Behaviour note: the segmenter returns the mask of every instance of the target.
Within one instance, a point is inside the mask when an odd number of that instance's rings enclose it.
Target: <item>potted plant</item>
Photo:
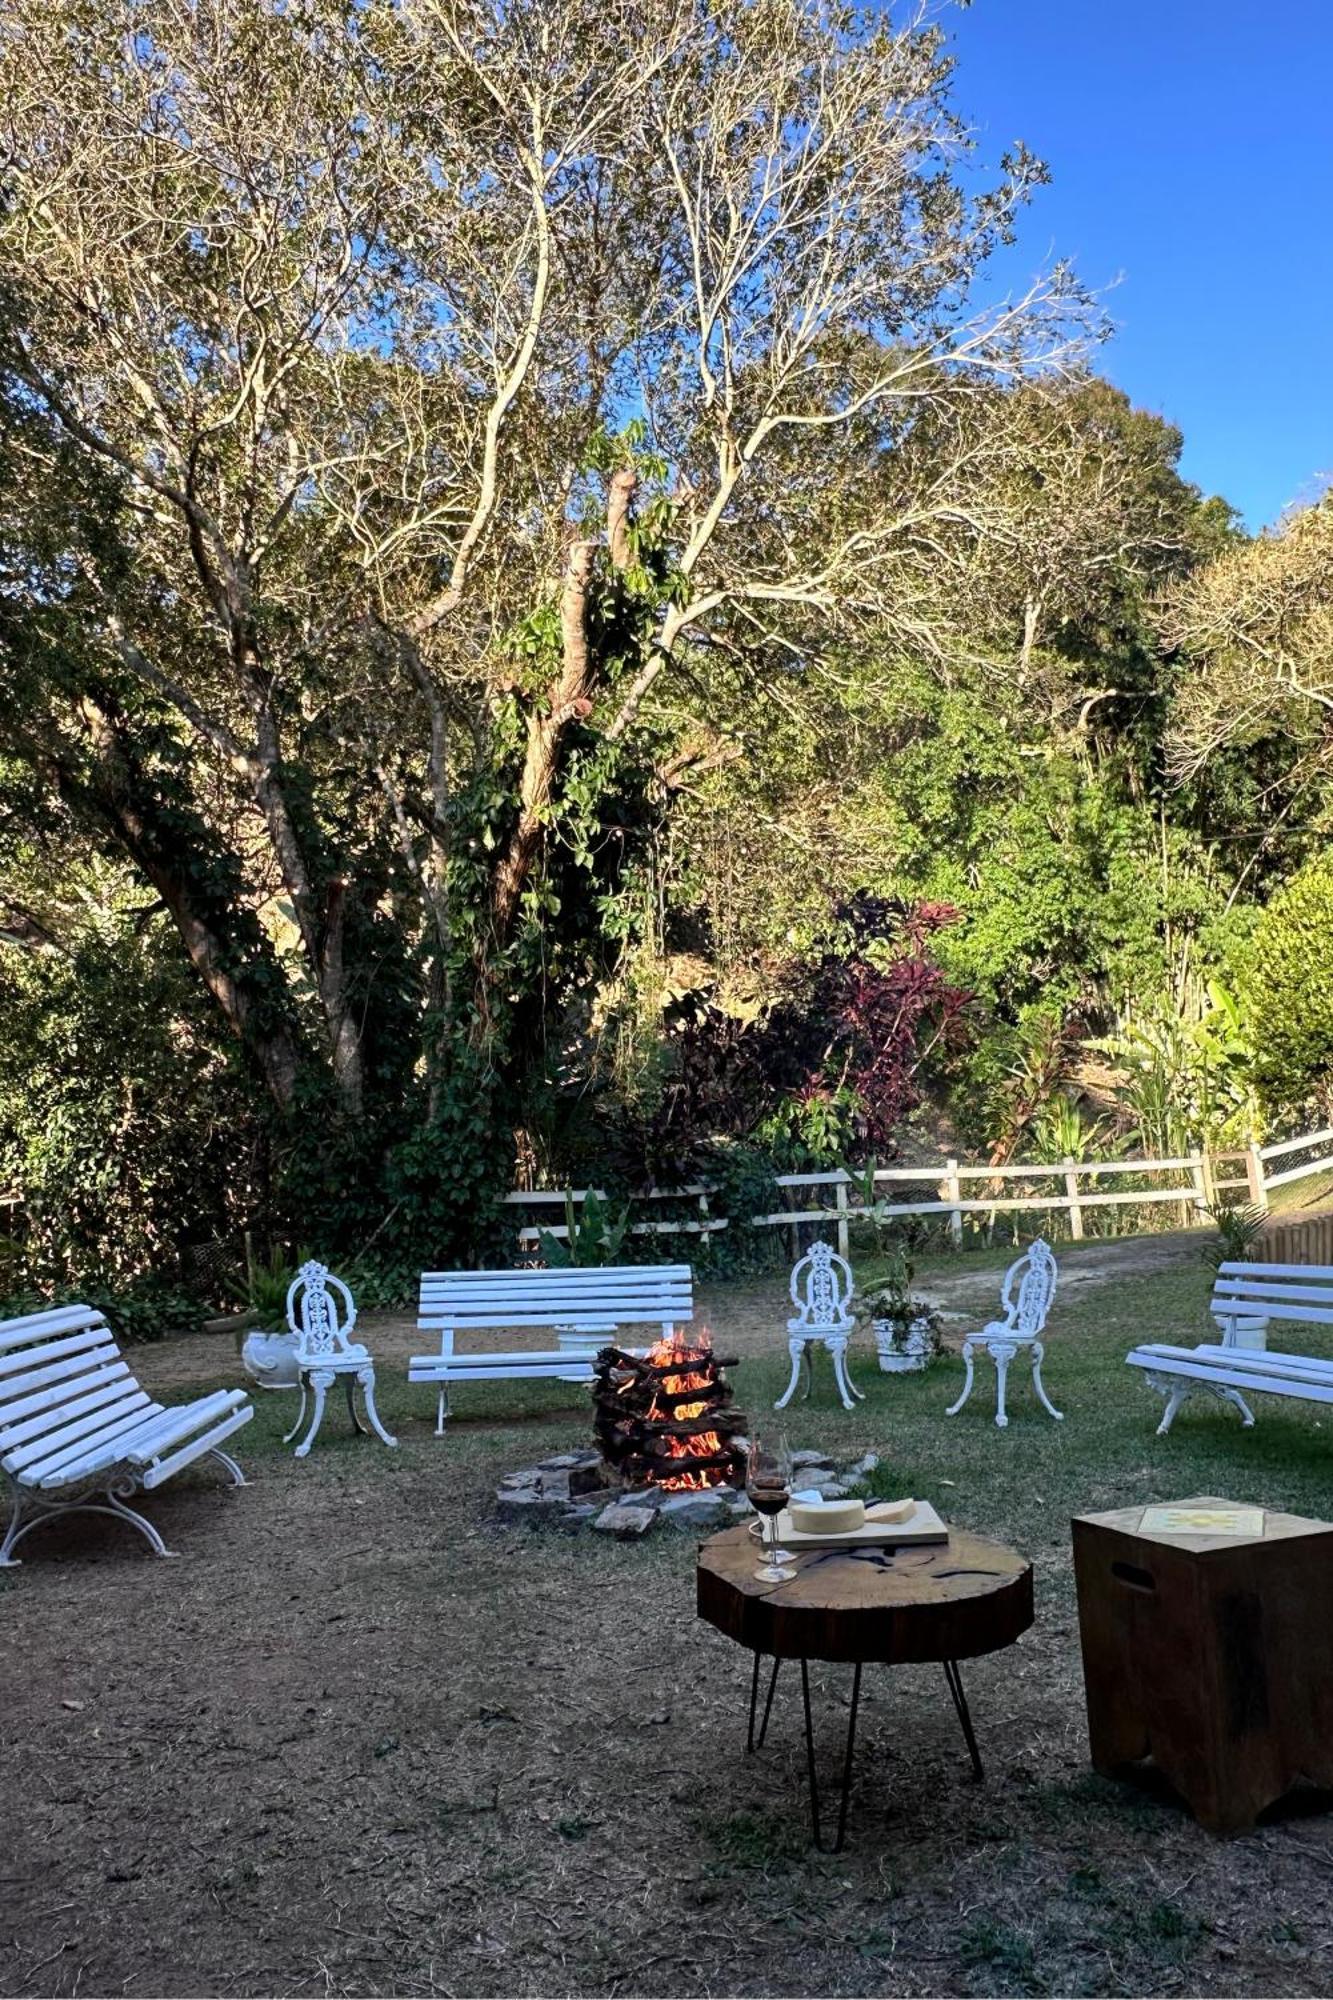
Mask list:
[[[876,1344],[881,1371],[890,1373],[922,1371],[941,1350],[940,1319],[927,1301],[911,1294],[913,1267],[901,1249],[892,1257],[884,1284],[860,1300],[857,1311],[869,1321]]]
[[[280,1249],[273,1249],[266,1263],[257,1262],[247,1244],[247,1268],[243,1279],[233,1281],[228,1288],[245,1307],[243,1326],[248,1326],[240,1345],[241,1360],[248,1374],[258,1386],[275,1389],[292,1388],[300,1384],[295,1355],[300,1337],[286,1326],[286,1295],[295,1272]]]

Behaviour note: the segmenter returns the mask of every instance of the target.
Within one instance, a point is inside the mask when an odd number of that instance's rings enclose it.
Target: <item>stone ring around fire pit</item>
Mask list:
[[[507,1524],[522,1520],[574,1532],[589,1528],[624,1539],[636,1539],[661,1525],[697,1532],[714,1530],[746,1519],[754,1513],[744,1492],[723,1485],[701,1490],[625,1486],[615,1477],[599,1450],[586,1450],[555,1455],[505,1477],[496,1491],[496,1515]],[[801,1485],[830,1498],[841,1497],[879,1465],[879,1455],[869,1451],[852,1464],[840,1464],[816,1450],[797,1450],[792,1459]]]
[[[842,1848],[845,1834],[862,1672],[864,1665],[939,1662],[943,1668],[977,1780],[984,1774],[958,1663],[1009,1646],[1034,1623],[1032,1566],[1014,1550],[954,1526],[945,1545],[906,1547],[837,1547],[800,1553],[790,1581],[774,1586],[757,1578],[754,1545],[746,1527],[733,1527],[700,1545],[697,1569],[697,1614],[729,1638],[753,1652],[747,1752],[763,1746],[782,1660],[793,1659],[800,1663],[814,1845],[822,1846],[808,1670],[810,1658],[854,1665],[835,1852]],[[761,1655],[773,1660],[759,1736],[755,1733]]]

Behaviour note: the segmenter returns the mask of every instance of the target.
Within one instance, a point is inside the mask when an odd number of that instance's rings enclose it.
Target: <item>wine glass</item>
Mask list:
[[[791,1466],[790,1451],[782,1434],[772,1441],[767,1441],[756,1434],[750,1440],[746,1469],[746,1490],[751,1503],[764,1522],[772,1521],[771,1535],[766,1532],[766,1560],[756,1571],[757,1578],[777,1584],[789,1580],[794,1559],[789,1552],[780,1548],[777,1539],[777,1517],[787,1505],[790,1496]]]

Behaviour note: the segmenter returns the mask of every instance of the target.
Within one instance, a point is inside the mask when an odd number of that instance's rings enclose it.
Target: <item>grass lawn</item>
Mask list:
[[[155,1563],[126,1533],[92,1519],[28,1539],[26,1567],[0,1576],[5,1802],[0,1993],[597,1994],[1326,1993],[1333,1823],[1307,1804],[1228,1844],[1210,1839],[1169,1799],[1096,1778],[1087,1768],[1068,1524],[1071,1513],[1207,1491],[1320,1516],[1333,1512],[1333,1430],[1312,1406],[1261,1398],[1253,1433],[1220,1405],[1188,1404],[1167,1441],[1153,1437],[1161,1406],[1122,1362],[1138,1338],[1204,1339],[1208,1275],[1192,1254],[1167,1267],[1065,1285],[1053,1319],[1044,1376],[1065,1423],[1045,1417],[1014,1370],[1008,1432],[996,1431],[990,1364],[960,1418],[942,1416],[961,1379],[956,1356],[916,1379],[880,1376],[864,1342],[854,1371],[869,1400],[847,1416],[817,1362],[815,1398],[789,1412],[791,1442],[885,1457],[882,1485],[1020,1547],[1037,1565],[1037,1625],[1017,1647],[966,1670],[988,1781],[976,1787],[938,1669],[867,1673],[847,1852],[809,1851],[799,1704],[781,1693],[764,1753],[743,1756],[749,1659],[693,1617],[693,1541],[665,1530],[634,1546],[495,1524],[489,1498],[501,1473],[587,1439],[579,1392],[525,1382],[464,1390],[448,1441],[430,1435],[431,1397],[382,1365],[381,1409],[401,1449],[346,1437],[334,1403],[311,1460],[298,1465],[278,1443],[292,1404],[270,1396],[236,1445],[255,1483],[237,1494],[200,1472],[146,1502],[181,1559]],[[718,1345],[739,1347],[738,1401],[765,1412],[785,1381],[780,1279],[710,1294]],[[849,1674],[831,1666],[813,1673],[826,1783],[834,1785]],[[230,1348],[202,1343],[197,1385],[232,1377]],[[981,1267],[989,1290],[998,1255],[923,1268],[925,1283]],[[141,1352],[144,1374],[186,1384],[167,1349]]]

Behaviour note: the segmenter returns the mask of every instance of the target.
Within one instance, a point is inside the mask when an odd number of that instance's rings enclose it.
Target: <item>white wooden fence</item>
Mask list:
[[[966,1165],[953,1158],[926,1165],[887,1167],[874,1172],[875,1203],[868,1207],[864,1199],[865,1179],[840,1170],[776,1176],[774,1186],[784,1192],[786,1205],[751,1218],[754,1227],[799,1229],[805,1223],[832,1227],[845,1255],[853,1222],[914,1216],[946,1217],[954,1240],[961,1243],[966,1215],[995,1217],[1012,1212],[1065,1212],[1073,1239],[1084,1237],[1086,1212],[1115,1207],[1178,1205],[1181,1225],[1204,1222],[1219,1198],[1241,1199],[1267,1211],[1270,1190],[1319,1173],[1333,1173],[1332,1127],[1291,1139],[1234,1152],[1193,1151],[1174,1158]],[[709,1197],[718,1190],[702,1182],[675,1189],[652,1188],[632,1197],[634,1204],[664,1202],[688,1206],[690,1213],[632,1222],[632,1235],[710,1234],[730,1227],[728,1219],[710,1213]],[[532,1210],[583,1203],[590,1191],[607,1200],[605,1190],[515,1190],[505,1197],[508,1204]],[[543,1232],[562,1238],[569,1234],[565,1220],[533,1221],[520,1228],[520,1243],[533,1248]],[[1167,1186],[1105,1188],[1095,1184],[1108,1179],[1170,1176]],[[885,1199],[895,1192],[924,1191],[915,1199]],[[799,1206],[799,1190],[812,1190],[811,1205]],[[1268,1168],[1271,1161],[1284,1162],[1275,1173]]]

